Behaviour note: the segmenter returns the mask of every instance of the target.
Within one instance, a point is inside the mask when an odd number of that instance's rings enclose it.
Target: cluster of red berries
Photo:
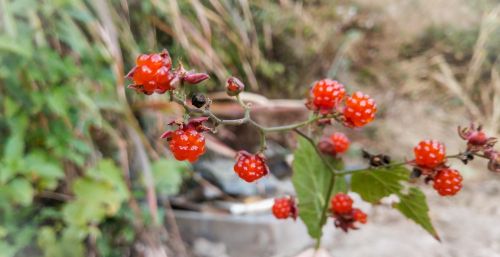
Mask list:
[[[421,175],[426,176],[426,182],[430,181],[434,181],[433,187],[441,196],[450,196],[454,195],[460,191],[462,187],[462,181],[463,179],[459,172],[446,166],[446,152],[444,144],[441,143],[435,140],[425,140],[420,142],[414,149],[415,159],[415,172],[417,173],[417,177]]]
[[[340,83],[336,81],[328,79],[324,79],[314,83],[310,91],[310,95],[307,105],[309,108],[322,114],[328,114],[336,112],[339,104],[343,101],[346,94],[344,86]],[[371,122],[374,118],[377,111],[377,107],[375,101],[368,95],[358,91],[349,96],[345,100],[345,106],[342,111],[342,119],[345,125],[351,127],[361,127]]]
[[[331,210],[333,217],[335,220],[335,226],[342,229],[343,231],[348,232],[349,229],[357,229],[354,223],[358,222],[364,224],[367,222],[367,215],[361,210],[357,208],[353,208],[353,202],[352,198],[348,195],[343,193],[337,193],[331,200]]]
[[[329,155],[336,156],[337,154],[341,154],[347,151],[350,145],[350,142],[346,135],[342,133],[338,132],[334,133],[331,133],[333,134],[327,136],[323,136],[320,140],[318,144],[318,148],[322,152]]]
[[[274,216],[278,219],[284,219],[291,218],[296,219],[298,214],[298,211],[295,200],[293,197],[286,196],[281,198],[276,198],[272,207],[272,212]]]

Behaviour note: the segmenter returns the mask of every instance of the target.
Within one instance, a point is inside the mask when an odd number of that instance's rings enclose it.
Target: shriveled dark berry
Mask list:
[[[191,97],[192,105],[198,108],[200,108],[204,106],[207,102],[207,99],[205,95],[200,93],[196,93]]]

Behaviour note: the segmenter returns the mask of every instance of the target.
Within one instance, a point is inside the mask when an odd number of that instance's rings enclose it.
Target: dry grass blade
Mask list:
[[[203,32],[206,38],[209,42],[212,40],[212,34],[210,24],[207,17],[206,12],[206,10],[202,4],[197,0],[191,0],[191,4],[193,7],[196,13],[196,15],[201,26],[203,30]]]
[[[432,62],[438,66],[440,73],[433,73],[432,76],[435,80],[452,92],[457,97],[462,101],[465,106],[472,115],[476,119],[482,118],[482,114],[477,106],[471,99],[466,91],[462,87],[457,80],[450,67],[442,55],[438,55],[432,58]]]
[[[488,41],[492,34],[497,30],[500,25],[500,4],[494,9],[485,15],[482,20],[481,23],[479,35],[475,45],[473,55],[469,67],[465,81],[465,89],[469,91],[473,90],[473,86],[476,81],[480,75],[481,71],[481,67],[485,60],[487,54],[486,45]]]
[[[492,112],[491,123],[490,128],[494,129],[496,131],[492,131],[498,135],[500,132],[500,73],[500,58],[498,58],[496,62],[491,71],[491,82],[493,90],[493,101],[491,106],[492,108]]]

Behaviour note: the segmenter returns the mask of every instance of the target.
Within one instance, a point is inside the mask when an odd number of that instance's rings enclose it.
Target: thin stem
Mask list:
[[[271,132],[288,131],[305,126],[314,122],[322,118],[329,118],[325,117],[315,116],[307,120],[297,123],[288,125],[272,127],[266,127],[259,124],[251,118],[250,114],[251,108],[243,102],[239,96],[236,97],[238,103],[245,109],[245,113],[243,118],[230,120],[225,120],[218,117],[209,110],[207,109],[200,109],[189,106],[184,100],[173,94],[169,94],[173,101],[179,104],[189,113],[194,113],[209,117],[216,125],[241,125],[247,123],[251,124],[258,129],[266,133]]]

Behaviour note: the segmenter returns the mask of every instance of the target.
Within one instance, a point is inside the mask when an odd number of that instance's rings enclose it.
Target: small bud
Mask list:
[[[195,93],[192,97],[191,99],[192,105],[198,108],[200,108],[204,106],[207,102],[207,99],[204,94],[199,93]]]
[[[205,80],[209,79],[209,75],[204,73],[187,73],[183,78],[184,81],[190,84],[196,84],[200,83]]]
[[[245,86],[240,80],[234,77],[230,77],[226,82],[226,93],[230,96],[235,96],[242,92],[244,90]]]
[[[472,133],[470,137],[469,138],[468,142],[473,145],[478,146],[484,145],[487,141],[488,138],[485,133],[481,131],[477,131],[477,132]]]

